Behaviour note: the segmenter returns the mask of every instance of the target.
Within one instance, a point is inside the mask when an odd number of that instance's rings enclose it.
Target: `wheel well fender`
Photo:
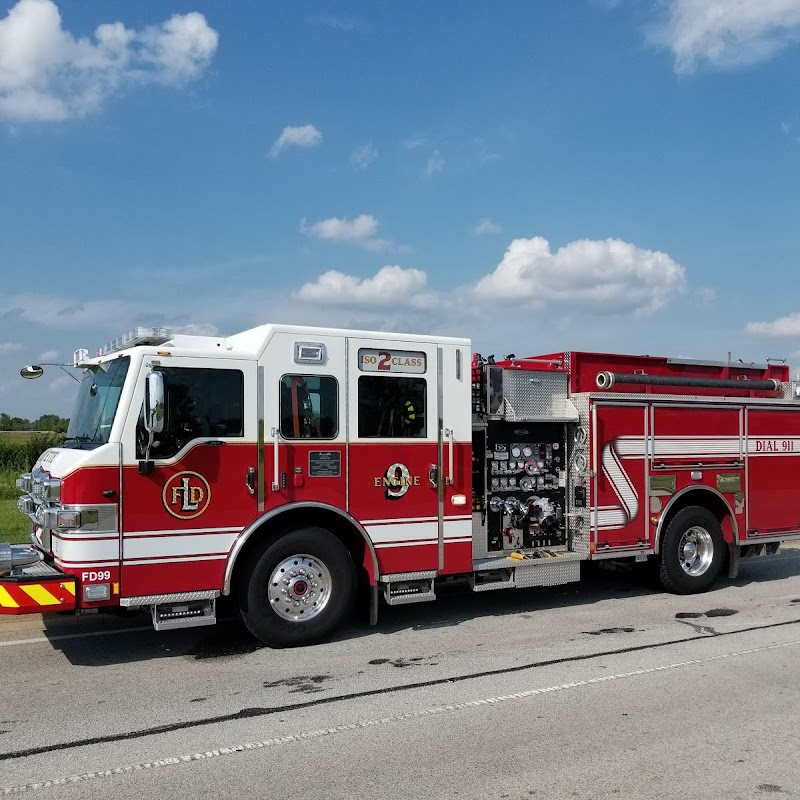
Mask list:
[[[726,544],[739,543],[739,533],[737,521],[729,502],[718,490],[707,486],[691,486],[683,489],[672,496],[660,515],[659,522],[655,533],[654,552],[659,554],[664,534],[670,522],[679,511],[689,506],[698,506],[706,509],[715,515],[720,523]]]
[[[343,542],[350,553],[357,568],[372,586],[376,585],[379,573],[375,548],[364,527],[348,514],[340,509],[321,503],[306,502],[287,504],[260,517],[241,532],[235,541],[228,555],[223,576],[222,595],[230,595],[238,569],[249,561],[248,556],[265,546],[265,542],[272,541],[283,533],[307,527],[320,527],[329,531]]]

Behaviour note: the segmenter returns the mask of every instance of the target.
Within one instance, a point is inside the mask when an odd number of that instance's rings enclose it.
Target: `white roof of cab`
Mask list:
[[[226,349],[235,351],[252,353],[256,357],[260,356],[272,336],[277,333],[288,333],[296,336],[299,341],[313,341],[315,337],[333,336],[354,338],[436,344],[446,344],[470,347],[471,343],[469,339],[416,334],[358,330],[273,324],[265,324],[228,337],[224,340]]]
[[[145,349],[151,353],[166,349],[176,355],[181,354],[191,355],[201,352],[207,356],[215,355],[244,358],[260,358],[270,339],[277,333],[287,333],[296,337],[297,341],[313,342],[317,338],[334,336],[408,343],[446,344],[458,346],[471,347],[470,339],[404,333],[272,324],[265,324],[227,337],[184,334],[176,334],[170,339],[158,345],[143,345],[112,352],[85,360],[84,365],[107,361],[138,349]]]

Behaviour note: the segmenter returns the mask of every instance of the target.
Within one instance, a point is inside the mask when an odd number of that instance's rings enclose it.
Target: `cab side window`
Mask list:
[[[280,434],[286,439],[334,439],[338,432],[338,383],[333,376],[304,375],[291,374],[282,376],[280,384]]]
[[[244,380],[242,371],[203,368],[157,367],[156,371],[163,373],[165,385],[167,425],[162,433],[155,436],[150,457],[157,459],[171,458],[194,438],[240,437],[244,435]],[[137,426],[136,437],[136,454],[139,459],[144,458],[148,435],[144,428],[144,416],[142,408]]]
[[[426,379],[414,377],[362,376],[358,380],[358,438],[425,438],[427,434],[426,394]]]

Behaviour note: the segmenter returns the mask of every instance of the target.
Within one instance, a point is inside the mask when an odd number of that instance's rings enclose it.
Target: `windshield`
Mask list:
[[[109,441],[110,432],[129,365],[129,358],[125,357],[103,364],[96,372],[87,370],[80,386],[72,415],[71,415],[64,446],[80,448],[80,447],[103,444]]]

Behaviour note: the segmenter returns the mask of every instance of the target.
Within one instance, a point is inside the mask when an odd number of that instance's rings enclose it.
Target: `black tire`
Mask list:
[[[331,634],[351,606],[356,591],[356,578],[353,560],[344,544],[328,531],[321,528],[308,528],[285,534],[270,544],[248,570],[243,571],[238,594],[243,621],[250,632],[267,645],[274,647],[302,646],[319,642]]]
[[[705,508],[698,506],[689,506],[677,512],[669,524],[662,541],[659,577],[662,586],[668,591],[680,594],[691,594],[707,591],[715,583],[723,567],[725,555],[725,545],[720,524],[715,515]]]

